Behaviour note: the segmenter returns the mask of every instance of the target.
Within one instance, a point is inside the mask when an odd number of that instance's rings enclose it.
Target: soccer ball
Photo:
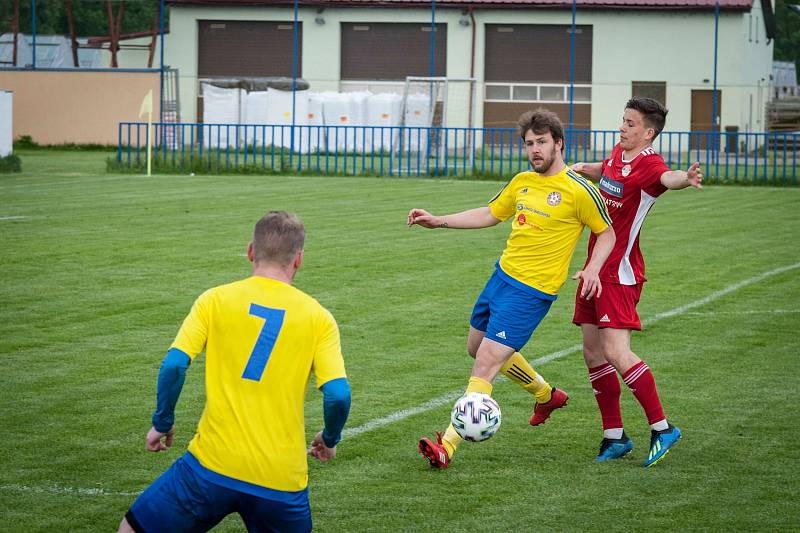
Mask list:
[[[466,440],[476,442],[483,441],[491,437],[499,430],[501,423],[501,411],[498,403],[487,394],[472,392],[460,398],[453,407],[451,414],[451,422],[457,433]]]

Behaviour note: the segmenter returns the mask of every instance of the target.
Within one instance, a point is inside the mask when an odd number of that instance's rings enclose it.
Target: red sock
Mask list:
[[[649,424],[653,424],[666,419],[663,410],[656,387],[656,384],[652,372],[644,361],[641,361],[632,367],[623,375],[623,379],[645,411]]]
[[[608,429],[623,428],[620,405],[620,385],[616,371],[611,364],[607,363],[596,367],[589,368],[589,377],[598,406],[601,414],[603,429]]]

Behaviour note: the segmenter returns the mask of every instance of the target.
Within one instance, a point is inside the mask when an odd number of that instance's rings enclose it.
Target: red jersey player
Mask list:
[[[646,215],[659,196],[669,189],[682,189],[691,186],[701,189],[703,176],[698,162],[692,164],[687,171],[671,170],[650,145],[664,127],[667,111],[659,102],[649,98],[635,97],[627,102],[620,130],[620,141],[602,163],[577,163],[571,168],[598,182],[617,236],[615,247],[599,273],[604,289],[601,297],[588,300],[580,297],[579,286],[573,322],[582,327],[584,356],[592,386],[601,414],[604,433],[597,460],[606,461],[624,456],[633,449],[633,444],[624,431],[621,417],[619,373],[644,410],[651,428],[651,444],[644,466],[648,467],[660,460],[681,437],[681,431],[666,420],[651,370],[630,348],[631,330],[641,330],[641,324],[636,309],[645,280],[644,262],[639,245],[639,234]],[[591,235],[589,243],[590,256],[596,241]]]

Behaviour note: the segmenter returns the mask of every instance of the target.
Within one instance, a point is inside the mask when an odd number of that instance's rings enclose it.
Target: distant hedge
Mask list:
[[[10,154],[4,157],[0,157],[0,173],[16,173],[21,172],[21,160],[16,154]]]

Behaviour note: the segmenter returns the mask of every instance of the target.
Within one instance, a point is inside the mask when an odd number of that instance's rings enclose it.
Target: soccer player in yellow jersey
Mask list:
[[[304,227],[295,215],[282,211],[272,211],[258,221],[246,253],[253,264],[252,277],[208,290],[196,300],[162,363],[157,386],[157,404],[146,440],[146,449],[155,452],[166,450],[173,442],[174,410],[190,363],[205,349],[206,404],[195,435],[184,454],[135,500],[120,524],[119,532],[206,532],[231,513],[239,513],[249,531],[308,532],[312,527],[307,485],[307,453],[324,462],[334,457],[350,407],[350,389],[346,377],[337,325],[332,315],[310,296],[292,286],[294,275],[303,260]],[[324,426],[306,451],[303,405],[307,386],[312,371],[323,394]]]
[[[598,273],[616,241],[606,207],[598,191],[586,180],[569,169],[563,161],[564,140],[563,127],[555,113],[540,109],[523,114],[519,120],[519,133],[524,142],[533,171],[518,173],[486,206],[444,216],[435,216],[422,209],[411,209],[406,223],[427,228],[471,229],[489,227],[512,217],[512,228],[506,247],[493,273],[476,302],[471,317],[466,350],[475,361],[466,392],[479,392],[491,395],[494,379],[500,371],[535,397],[534,411],[529,423],[535,426],[545,422],[553,410],[564,406],[569,398],[564,391],[551,387],[531,366],[519,352],[547,313],[566,277],[575,247],[585,225],[597,236],[597,244],[587,265],[572,277],[583,281],[582,298],[600,297],[602,289]],[[442,436],[437,432],[435,441],[423,437],[419,443],[419,451],[436,468],[447,468],[461,440],[451,424]]]

